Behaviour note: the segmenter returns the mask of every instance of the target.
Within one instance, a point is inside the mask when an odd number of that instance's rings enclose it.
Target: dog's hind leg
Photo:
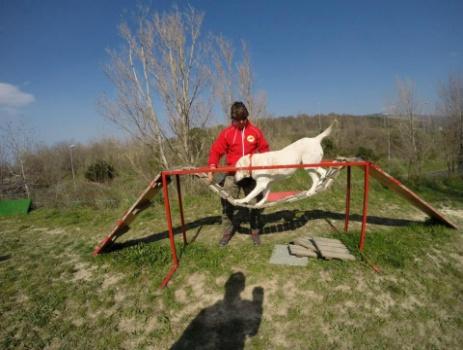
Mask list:
[[[320,181],[320,173],[316,170],[318,169],[308,169],[308,173],[310,176],[312,180],[312,184],[310,188],[306,193],[307,195],[311,195],[316,192],[315,191]]]
[[[319,175],[320,179],[326,176],[327,172],[327,170],[321,167],[314,169],[317,174]]]

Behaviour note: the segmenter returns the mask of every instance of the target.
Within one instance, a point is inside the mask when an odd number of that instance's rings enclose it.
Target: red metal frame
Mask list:
[[[351,167],[356,166],[363,167],[364,171],[364,187],[363,200],[362,223],[359,244],[360,251],[363,250],[366,236],[367,216],[368,204],[369,176],[371,163],[366,161],[342,162],[325,161],[320,163],[314,164],[284,165],[267,166],[233,167],[225,167],[212,169],[208,167],[202,167],[184,170],[161,171],[162,179],[163,193],[166,217],[168,228],[170,245],[172,257],[172,265],[168,273],[162,282],[161,288],[165,287],[176,270],[179,265],[179,261],[176,250],[174,236],[168,188],[168,177],[175,175],[176,181],[180,215],[184,244],[187,244],[187,240],[184,219],[181,187],[179,175],[189,175],[201,173],[218,172],[233,172],[239,170],[250,170],[248,171],[263,169],[289,169],[323,167],[332,167],[347,166],[347,172],[346,210],[344,231],[348,232],[350,209],[351,181]]]
[[[346,184],[347,182],[346,195],[346,202],[345,215],[345,219],[344,232],[348,232],[350,213],[350,208],[351,188],[351,166],[347,166],[347,177]]]

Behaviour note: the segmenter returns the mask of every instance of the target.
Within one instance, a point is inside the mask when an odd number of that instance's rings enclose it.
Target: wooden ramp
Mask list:
[[[119,237],[130,229],[129,225],[136,217],[139,213],[146,209],[152,204],[151,200],[156,194],[162,190],[162,177],[159,173],[154,179],[142,193],[133,205],[126,211],[121,219],[117,220],[115,226],[109,235],[104,238],[94,249],[93,255],[97,255],[104,251],[104,249],[108,247]],[[169,177],[167,181],[170,181]]]
[[[457,226],[446,218],[428,203],[419,197],[413,192],[399,181],[384,171],[376,165],[370,163],[370,175],[387,187],[395,192],[419,209],[424,212],[432,218],[441,223],[451,228],[457,229]]]

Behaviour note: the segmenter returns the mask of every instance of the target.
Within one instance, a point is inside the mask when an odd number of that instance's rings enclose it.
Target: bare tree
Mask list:
[[[441,85],[440,90],[440,108],[445,118],[445,126],[443,130],[444,136],[443,140],[445,145],[449,172],[453,172],[457,169],[463,172],[463,81],[462,77],[454,74],[450,75],[446,83]]]
[[[109,119],[153,149],[163,167],[168,168],[171,159],[178,157],[182,163],[194,164],[199,156],[193,151],[191,135],[191,129],[205,125],[210,114],[210,101],[204,96],[209,83],[209,72],[206,65],[209,42],[201,37],[201,28],[204,15],[191,7],[182,11],[175,7],[171,11],[163,13],[153,13],[146,9],[142,9],[136,21],[137,25],[136,31],[132,31],[128,23],[123,23],[119,28],[126,47],[120,51],[109,51],[111,61],[105,68],[105,72],[117,90],[117,97],[113,100],[106,97],[101,100],[102,111]],[[161,111],[166,114],[168,127],[163,123],[158,115]],[[166,150],[170,151],[171,156],[169,158]],[[168,136],[173,134],[174,138]]]
[[[10,168],[10,173],[14,176],[19,176],[21,179],[22,185],[27,196],[27,198],[31,198],[31,193],[29,183],[29,179],[26,173],[25,155],[30,150],[31,146],[32,138],[29,131],[23,126],[18,125],[8,122],[0,127],[0,131],[3,135],[1,136],[5,143],[6,148],[12,160],[12,165]]]
[[[230,42],[221,36],[211,37],[215,44],[216,48],[213,52],[214,73],[215,78],[213,84],[214,93],[219,102],[225,122],[228,122],[230,106],[236,98],[234,78],[234,51]]]
[[[235,65],[234,51],[230,42],[221,36],[215,38],[216,48],[213,55],[215,72],[214,77],[214,92],[218,99],[226,121],[228,119],[230,106],[234,100],[242,100],[246,105],[253,120],[258,120],[267,114],[266,106],[267,102],[265,93],[261,91],[254,93],[254,77],[252,71],[250,56],[248,48],[244,41],[241,42],[241,46],[242,60]]]
[[[410,80],[397,79],[396,84],[397,94],[393,109],[395,115],[402,119],[402,127],[400,128],[402,140],[402,152],[407,161],[407,174],[408,178],[419,176],[421,172],[421,164],[422,156],[419,152],[417,144],[417,136],[416,119],[418,111],[418,102],[416,94],[416,87],[414,82]]]
[[[395,105],[389,105],[384,109],[383,114],[383,118],[384,122],[383,127],[385,131],[387,142],[387,159],[389,163],[391,160],[391,122],[390,118],[394,113]]]

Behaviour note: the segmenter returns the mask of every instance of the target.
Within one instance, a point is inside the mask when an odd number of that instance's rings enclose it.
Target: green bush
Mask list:
[[[85,178],[90,181],[102,183],[107,182],[113,179],[115,175],[115,171],[113,166],[107,162],[103,160],[99,160],[94,163],[90,165],[85,173]]]
[[[375,153],[372,149],[361,146],[358,148],[355,156],[363,159],[364,160],[373,161],[373,162],[378,160],[379,158],[379,156],[375,154]]]
[[[324,152],[325,156],[330,157],[335,157],[337,153],[337,149],[335,144],[333,140],[330,138],[326,138],[322,140],[322,145]]]

